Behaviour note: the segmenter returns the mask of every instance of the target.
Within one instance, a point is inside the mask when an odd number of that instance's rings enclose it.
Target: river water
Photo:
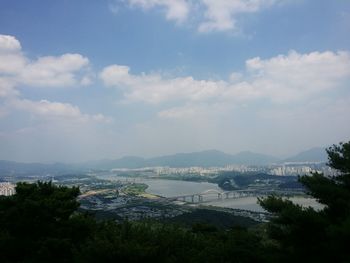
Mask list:
[[[118,176],[114,174],[107,174],[105,175],[99,175],[98,178],[116,181],[126,181],[124,180],[133,181],[140,183],[144,183],[148,185],[146,192],[156,195],[165,197],[169,197],[198,194],[206,191],[210,189],[213,190],[222,191],[216,184],[204,182],[193,182],[173,180],[146,178],[141,178],[139,177],[135,178]],[[227,199],[217,200],[217,196],[214,194],[211,196],[205,196],[206,205],[239,209],[262,212],[264,211],[262,207],[258,205],[256,197],[247,197],[236,199],[231,198]],[[316,209],[321,209],[322,205],[312,198],[298,197],[294,197],[289,200],[305,207],[311,206]]]

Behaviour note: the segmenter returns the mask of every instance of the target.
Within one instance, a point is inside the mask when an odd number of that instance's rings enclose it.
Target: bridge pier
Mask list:
[[[198,201],[201,202],[203,201],[203,196],[202,195],[198,195]]]

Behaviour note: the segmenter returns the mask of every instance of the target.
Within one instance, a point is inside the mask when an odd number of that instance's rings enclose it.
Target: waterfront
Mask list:
[[[117,181],[134,181],[138,183],[144,183],[148,185],[146,192],[150,194],[165,197],[170,197],[186,195],[192,195],[204,192],[210,189],[220,191],[222,191],[216,184],[204,182],[193,182],[176,180],[145,178],[140,177],[134,178],[119,176],[112,174],[107,174],[103,175],[99,175],[98,178],[103,179]],[[212,199],[205,203],[206,205],[229,208],[246,210],[258,212],[264,212],[264,210],[257,202],[257,197],[246,197],[235,199],[227,199],[217,200],[214,195]],[[316,209],[321,209],[322,207],[315,199],[302,197],[293,197],[289,199],[304,207],[310,206]]]
[[[148,187],[146,190],[147,193],[156,195],[164,197],[171,197],[176,196],[197,194],[205,191],[209,189],[212,189],[220,191],[221,190],[216,184],[204,182],[195,182],[176,180],[161,179],[147,178],[138,177],[134,178],[114,175],[112,174],[107,174],[103,175],[99,175],[98,178],[110,180],[115,181],[128,181],[132,182],[133,181],[139,183],[144,183],[148,185]]]

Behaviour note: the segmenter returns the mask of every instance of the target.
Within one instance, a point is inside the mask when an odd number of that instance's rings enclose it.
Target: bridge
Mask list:
[[[192,203],[200,203],[213,201],[217,200],[232,199],[237,199],[247,197],[260,197],[269,195],[273,194],[280,195],[286,195],[286,192],[279,191],[265,190],[244,190],[226,191],[222,191],[215,189],[209,189],[200,193],[193,194],[183,195],[165,198],[170,201],[180,201]]]

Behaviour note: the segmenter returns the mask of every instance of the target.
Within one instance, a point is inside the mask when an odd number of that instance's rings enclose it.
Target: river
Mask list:
[[[204,182],[194,182],[174,180],[160,179],[148,178],[144,178],[136,177],[138,178],[126,177],[119,176],[112,174],[108,174],[104,175],[99,175],[98,178],[112,180],[118,180],[125,181],[123,180],[134,181],[140,183],[144,183],[148,185],[146,192],[156,195],[166,197],[170,197],[177,196],[198,194],[210,189],[215,190],[222,191],[216,184]],[[236,199],[223,199],[218,201],[214,194],[209,201],[204,204],[209,205],[221,207],[225,207],[237,209],[241,209],[260,212],[264,211],[262,207],[258,205],[256,197],[247,197]],[[322,205],[318,203],[315,199],[311,198],[299,197],[293,197],[289,199],[298,204],[306,207],[310,206],[316,209],[321,209]]]

